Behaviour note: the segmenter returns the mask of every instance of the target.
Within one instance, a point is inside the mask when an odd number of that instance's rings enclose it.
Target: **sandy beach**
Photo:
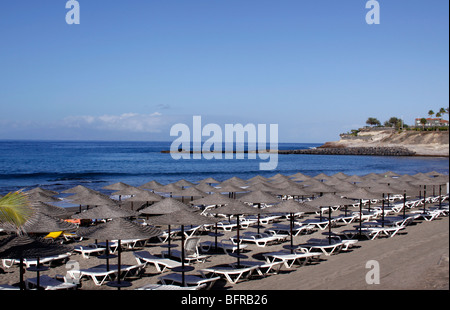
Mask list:
[[[288,268],[282,266],[278,273],[264,277],[259,276],[234,284],[221,280],[215,283],[213,290],[449,290],[449,217],[440,217],[432,221],[417,220],[393,237],[384,237],[373,240],[361,240],[348,251],[329,256],[322,255],[319,261],[304,266]],[[288,241],[279,244],[261,247],[249,243],[244,253],[248,260],[261,260],[263,253],[283,250]],[[136,289],[150,283],[158,283],[159,273],[152,264],[147,266],[142,277],[130,280],[133,285],[126,290]],[[199,274],[199,270],[207,267],[235,262],[236,258],[221,253],[212,255],[207,262],[192,264],[196,269],[186,274]],[[19,280],[18,265],[2,269],[5,271],[0,274],[0,284],[18,285]],[[372,259],[379,263],[380,277],[380,284],[366,284],[366,275],[370,270],[365,264]],[[82,269],[105,263],[105,260],[94,257],[87,259],[74,252],[69,259],[77,261]],[[107,285],[96,286],[92,280],[86,278],[81,281],[81,290],[114,290]],[[324,238],[322,229],[312,233],[294,237],[294,244],[304,243],[311,238]],[[67,271],[65,264],[58,264],[41,273],[51,276],[65,275]],[[145,247],[136,250],[147,250],[157,256],[163,249],[160,242],[150,241]],[[127,249],[122,252],[122,264],[137,264],[132,251]],[[331,229],[334,233],[353,227],[357,222],[347,224],[341,223]],[[203,241],[215,241],[205,231],[199,234]],[[228,238],[236,235],[236,231],[225,233],[219,240]],[[85,239],[70,245],[94,243],[94,240]],[[37,276],[35,272],[26,271],[25,278]],[[173,240],[173,244],[180,245],[180,238]],[[116,264],[118,259],[111,259],[110,264]],[[289,224],[284,217],[280,223]],[[342,212],[333,212],[333,217]],[[255,230],[254,227],[242,231]],[[315,216],[309,215],[305,219]]]

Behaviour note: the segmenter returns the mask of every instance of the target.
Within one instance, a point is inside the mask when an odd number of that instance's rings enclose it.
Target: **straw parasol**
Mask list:
[[[98,192],[87,191],[89,192],[84,192],[78,193],[66,198],[68,200],[74,203],[82,205],[90,206],[111,205],[111,206],[118,205],[118,203],[107,196]]]
[[[160,192],[165,193],[169,193],[169,194],[171,198],[173,194],[175,194],[179,193],[182,189],[182,187],[177,185],[173,183],[169,183],[169,184],[161,186],[157,191]]]
[[[329,242],[331,245],[331,211],[332,213],[331,207],[334,206],[341,206],[350,205],[354,204],[354,201],[350,199],[340,197],[340,196],[333,194],[328,193],[321,196],[312,200],[307,203],[309,205],[319,207],[328,207],[329,211],[329,226],[328,224],[329,232]]]
[[[69,214],[66,208],[60,207],[61,206],[56,206],[42,202],[36,202],[32,203],[31,207],[39,212],[55,217],[65,217]]]
[[[185,272],[193,270],[193,267],[185,266],[185,252],[184,245],[185,241],[184,226],[189,225],[199,225],[212,224],[217,222],[218,220],[214,218],[201,215],[199,213],[181,209],[181,210],[151,218],[150,222],[155,225],[177,225],[181,226],[181,249],[181,261],[182,265],[181,268],[173,268],[172,270],[182,272],[182,286],[186,285],[185,284]]]
[[[319,210],[319,208],[315,206],[312,206],[306,203],[301,203],[291,199],[290,200],[286,200],[275,206],[265,209],[267,212],[276,213],[290,213],[290,250],[292,255],[294,249],[293,242],[293,237],[294,215],[296,213],[313,213]]]
[[[48,195],[43,192],[39,191],[34,191],[36,192],[24,192],[31,203],[32,202],[46,202],[44,203],[51,202],[57,202],[61,201],[61,199]]]
[[[106,205],[102,205],[88,210],[84,210],[83,212],[76,214],[72,215],[71,218],[76,219],[108,219],[117,218],[134,217],[138,215],[138,213],[134,211],[121,208],[117,206]]]
[[[193,199],[193,197],[204,197],[208,195],[208,194],[194,187],[190,187],[182,190],[178,193],[177,192],[177,196],[181,196],[183,200],[184,197],[191,197],[191,202]]]
[[[51,232],[67,231],[72,230],[76,230],[77,226],[73,224],[54,217],[48,215],[41,212],[35,212],[27,222],[23,225],[21,227],[22,230],[27,233],[43,234],[47,234]],[[16,226],[6,223],[2,223],[4,224],[0,224],[0,227],[6,231],[13,232],[17,230]]]
[[[191,206],[192,205],[202,205],[206,206],[211,205],[222,205],[234,202],[235,200],[224,195],[219,193],[213,193],[215,194],[208,195],[202,198],[196,200],[190,201]]]
[[[235,198],[235,194],[239,192],[248,192],[248,190],[235,185],[229,184],[225,184],[221,183],[218,188],[216,188],[215,192],[224,193],[224,192],[229,193],[229,196]]]
[[[211,177],[208,177],[208,178],[198,181],[199,184],[201,184],[205,183],[210,185],[212,184],[216,184],[221,183],[215,179]]]
[[[160,215],[174,212],[176,211],[189,209],[189,206],[173,198],[164,198],[164,199],[140,210],[139,213],[145,215]]]
[[[280,202],[281,202],[281,200],[266,192],[259,190],[255,191],[253,191],[244,195],[238,199],[239,201],[243,202],[252,203],[257,206],[259,210],[260,209],[262,203],[267,204],[276,204]],[[258,234],[260,230],[260,214],[258,214],[258,219],[257,228]]]
[[[24,259],[37,259],[37,266],[29,269],[29,270],[38,272],[37,273],[38,288],[39,286],[39,271],[47,269],[39,265],[39,258],[46,257],[67,253],[73,250],[72,246],[60,244],[48,239],[40,239],[33,238],[27,235],[12,235],[0,241],[0,259],[19,259],[20,289],[23,290],[25,289],[23,278],[24,270]]]
[[[58,192],[46,189],[44,189],[40,187],[36,187],[32,189],[26,191],[26,193],[32,194],[33,193],[42,193],[48,196],[53,196],[58,195]]]
[[[237,255],[236,253],[237,261],[237,265],[240,266],[240,257],[241,259],[240,250],[240,238],[239,234],[240,230],[239,217],[240,215],[249,214],[259,214],[263,211],[247,205],[242,202],[238,201],[233,201],[233,202],[215,209],[214,212],[216,214],[235,215],[237,219]],[[235,254],[229,254],[233,256]]]
[[[281,187],[277,187],[276,189],[270,191],[270,193],[278,195],[283,195],[298,196],[296,197],[302,196],[302,197],[311,195],[312,194],[304,190],[303,186],[294,182],[293,183],[289,182],[286,186]]]
[[[213,193],[217,190],[216,188],[212,186],[207,183],[201,183],[199,184],[194,186],[194,188],[195,188],[206,193]]]
[[[346,179],[345,180],[345,181],[353,183],[357,183],[364,182],[365,180],[365,178],[357,175],[352,175]]]
[[[197,185],[193,183],[183,179],[180,180],[173,183],[174,184],[178,186],[179,186],[183,187],[181,188],[194,186]]]
[[[350,176],[342,172],[338,172],[338,173],[332,175],[332,177],[333,177],[343,180],[347,179],[349,176],[350,178]]]
[[[307,192],[308,192],[312,194],[319,194],[320,196],[324,194],[325,193],[334,193],[338,190],[332,186],[327,185],[321,182],[308,186],[305,186],[303,189]]]
[[[115,183],[101,188],[108,190],[113,190],[117,191],[125,189],[129,187],[131,187],[132,186],[125,183],[121,182],[116,182],[118,183]]]
[[[192,205],[201,206],[199,205],[208,206],[216,206],[224,205],[235,202],[235,199],[230,198],[222,194],[218,193],[214,193],[214,194],[206,196],[206,197],[191,201],[190,204]],[[217,228],[218,230],[217,223],[215,223],[215,231],[214,233],[210,233],[211,236],[214,236],[215,240],[215,249],[217,252],[217,240],[218,236],[222,236],[222,234],[218,234]]]
[[[220,185],[231,185],[229,184],[236,186],[246,186],[247,182],[239,177],[234,176],[220,183]]]
[[[152,180],[138,187],[144,189],[149,189],[154,191],[159,189],[159,188],[163,186],[163,185],[156,181]]]
[[[150,216],[154,216],[168,214],[179,211],[183,210],[193,212],[193,209],[187,205],[173,198],[165,198],[160,201],[155,203],[140,210],[139,213],[142,215],[146,215],[148,220]],[[170,235],[171,227],[172,226],[168,225],[168,232],[169,236],[168,241],[168,248],[170,254],[171,240]]]
[[[121,269],[121,240],[128,239],[148,239],[159,235],[162,233],[159,229],[149,225],[145,226],[132,222],[123,218],[115,218],[105,223],[94,226],[78,229],[77,234],[79,236],[90,238],[105,240],[118,240],[118,274],[117,281],[113,281],[108,283],[109,286],[117,287],[118,289],[132,285],[129,282],[121,281],[120,277]]]
[[[131,197],[126,199],[126,202],[132,202],[130,203],[137,202],[146,202],[146,206],[148,206],[149,202],[156,202],[160,201],[165,198],[161,196],[152,192],[145,190],[144,190],[139,193]],[[131,209],[133,210],[133,205],[131,205]]]
[[[384,197],[379,193],[375,193],[371,192],[364,188],[358,188],[358,189],[348,192],[344,193],[346,192],[341,193],[342,196],[347,198],[354,199],[358,199],[359,201],[359,234],[361,238],[362,222],[362,200],[365,199],[369,200],[369,212],[370,210],[370,203],[372,199],[381,199]]]

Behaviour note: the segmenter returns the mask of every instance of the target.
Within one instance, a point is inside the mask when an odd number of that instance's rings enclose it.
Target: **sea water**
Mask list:
[[[20,189],[29,189],[39,186],[59,192],[80,184],[98,191],[105,186],[120,181],[136,187],[153,180],[166,184],[183,179],[193,182],[209,177],[222,181],[233,176],[248,179],[257,175],[268,177],[278,174],[291,175],[299,172],[312,176],[322,173],[330,175],[340,172],[350,175],[361,175],[391,171],[401,174],[415,174],[421,172],[437,171],[445,174],[449,173],[449,158],[435,157],[356,156],[310,155],[279,155],[277,169],[272,171],[259,171],[259,161],[246,157],[242,159],[185,159],[175,160],[167,153],[160,152],[170,149],[170,142],[129,142],[37,141],[0,141],[0,195]],[[324,143],[279,143],[279,149],[305,149],[319,146]]]

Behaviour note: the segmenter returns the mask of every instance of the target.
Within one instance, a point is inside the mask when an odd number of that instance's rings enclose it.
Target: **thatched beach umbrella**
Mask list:
[[[132,186],[122,182],[118,182],[107,186],[102,187],[103,189],[110,190],[118,191],[121,190],[131,187]]]
[[[235,199],[230,198],[222,194],[218,193],[214,193],[214,194],[195,200],[191,201],[190,204],[192,205],[199,206],[201,205],[206,206],[210,206],[212,205],[217,207],[218,206],[224,205],[235,202]],[[222,235],[217,232],[217,221],[215,224],[215,232],[216,233],[212,234],[215,238],[215,249],[217,252],[217,241],[218,243],[217,237]]]
[[[236,193],[248,192],[248,190],[244,189],[239,186],[234,185],[230,184],[221,184],[216,188],[215,192],[222,193],[229,193],[229,197],[231,198],[235,198],[236,197]]]
[[[90,192],[84,192],[78,193],[66,198],[66,200],[67,200],[73,203],[82,205],[91,206],[95,206],[108,205],[113,206],[118,205],[118,203],[107,196],[98,192],[92,192],[88,191]]]
[[[389,206],[389,196],[392,194],[400,192],[400,190],[396,189],[385,184],[384,184],[379,183],[375,185],[371,185],[371,186],[367,188],[370,192],[377,193],[379,193],[383,195],[382,204],[382,227],[384,227],[385,221],[384,222],[385,204],[385,200],[386,196],[384,195],[387,195],[388,203]]]
[[[346,179],[344,180],[351,183],[358,183],[363,182],[365,181],[364,177],[363,177],[356,175],[352,175]]]
[[[164,199],[163,197],[153,192],[152,192],[145,190],[131,197],[126,199],[126,202],[132,202],[130,203],[137,202],[146,203],[146,206],[148,206],[150,202],[158,202]],[[133,211],[133,205],[132,203],[131,208]]]
[[[212,184],[216,184],[221,183],[215,179],[211,177],[207,177],[209,178],[206,178],[197,182],[200,184],[204,184],[205,183],[210,185]]]
[[[182,201],[184,197],[191,197],[191,202],[193,199],[193,197],[204,197],[208,195],[208,194],[194,187],[190,187],[182,190],[176,195],[182,197]]]
[[[34,191],[36,192],[24,192],[30,202],[42,202],[46,203],[53,202],[59,202],[62,200],[59,198],[48,195],[43,192],[39,191]]]
[[[147,215],[161,215],[171,213],[176,211],[189,209],[189,206],[173,198],[164,198],[164,199],[140,210],[138,214]]]
[[[24,259],[37,259],[37,266],[29,269],[29,270],[37,272],[37,283],[39,288],[39,272],[46,269],[39,265],[39,259],[41,258],[58,255],[71,252],[74,247],[60,244],[48,239],[38,239],[25,235],[12,235],[0,241],[0,259],[19,259],[19,265],[20,289],[24,291],[25,287],[23,278],[24,270]]]
[[[173,198],[165,198],[160,201],[155,203],[140,210],[139,213],[142,215],[146,215],[148,220],[150,216],[154,216],[168,214],[179,211],[186,211],[193,212],[193,209],[187,205]],[[169,254],[170,256],[171,240],[170,235],[171,231],[171,227],[172,226],[168,225],[168,244],[167,246],[169,250]]]
[[[77,226],[73,224],[40,212],[35,212],[26,223],[21,226],[21,228],[25,233],[32,234],[47,234],[51,232],[67,231],[76,230]],[[0,224],[0,228],[8,232],[13,232],[17,231],[17,227],[11,224],[5,223]]]
[[[427,186],[440,186],[446,183],[446,180],[443,178],[438,178],[440,177],[434,178],[429,177],[425,177],[413,182],[410,182],[411,185],[416,185],[423,186],[424,197],[423,198],[423,211],[425,214],[426,210],[426,200]]]
[[[193,183],[183,179],[180,180],[173,183],[174,184],[178,186],[181,186],[183,190],[184,188],[185,187],[191,187],[197,185]]]
[[[88,210],[86,210],[77,214],[72,215],[71,218],[76,219],[87,219],[91,220],[96,219],[105,219],[126,218],[133,217],[138,215],[138,213],[130,210],[123,209],[117,206],[102,205]],[[114,255],[110,255],[109,250],[109,239],[103,239],[106,240],[106,251],[105,255],[99,257],[101,258],[105,258],[107,263],[107,270],[109,270],[109,258],[115,257]]]
[[[232,185],[240,187],[245,186],[246,186],[247,182],[239,177],[234,176],[220,183],[220,186],[225,185]]]
[[[39,212],[55,217],[59,218],[66,217],[69,213],[66,208],[60,207],[61,206],[56,206],[42,202],[35,202],[33,203],[32,203],[31,207]]]
[[[312,206],[307,203],[301,203],[291,199],[290,200],[286,200],[275,206],[265,209],[269,214],[269,212],[274,213],[290,213],[290,250],[292,255],[294,249],[293,242],[293,237],[294,215],[296,213],[314,213],[320,209],[316,206]]]
[[[332,186],[326,185],[325,183],[319,182],[320,183],[315,183],[309,186],[305,186],[303,189],[307,192],[311,193],[312,194],[317,194],[320,196],[321,196],[326,193],[335,193],[338,191]]]
[[[358,199],[359,201],[359,235],[361,238],[362,222],[362,200],[365,199],[369,200],[369,212],[370,210],[370,201],[373,199],[381,199],[384,197],[379,193],[375,193],[371,192],[364,188],[357,188],[359,189],[353,191],[340,193],[342,196],[347,198],[354,199]]]
[[[83,211],[80,213],[72,215],[71,218],[76,219],[104,219],[121,218],[134,217],[138,216],[138,213],[134,211],[121,208],[117,206],[106,205],[102,205],[91,209]]]
[[[277,198],[273,195],[263,191],[259,190],[255,191],[253,191],[242,196],[242,197],[238,198],[239,201],[244,202],[251,203],[255,205],[257,205],[258,209],[261,209],[261,205],[262,203],[267,204],[276,204],[281,202],[281,200]],[[257,230],[259,234],[260,228],[260,214],[258,214]]]
[[[159,229],[149,225],[145,226],[132,222],[123,218],[114,218],[112,220],[102,224],[85,228],[81,228],[77,231],[77,235],[84,237],[105,240],[118,240],[118,274],[117,281],[113,281],[108,283],[109,286],[117,287],[119,289],[122,287],[126,287],[131,285],[131,283],[121,280],[120,276],[121,270],[121,240],[128,239],[148,239],[159,235],[162,233]]]
[[[195,188],[206,193],[213,193],[217,190],[216,188],[212,186],[207,183],[201,183],[199,184],[194,186],[194,188]]]
[[[162,184],[156,181],[152,180],[138,187],[144,189],[149,189],[153,191],[157,191],[159,188],[163,186]]]
[[[350,205],[354,204],[354,201],[349,199],[343,198],[337,195],[328,193],[323,195],[308,202],[307,204],[311,206],[322,207],[328,207],[329,213],[329,226],[328,224],[329,232],[329,242],[331,245],[331,214],[332,212],[331,207],[336,206],[343,206]]]
[[[242,202],[238,201],[233,202],[228,204],[224,206],[218,208],[213,211],[216,214],[235,215],[237,219],[237,255],[236,253],[237,261],[237,265],[240,266],[240,238],[239,234],[240,230],[239,215],[255,214],[259,214],[263,211],[247,205]],[[233,256],[235,254],[229,254]]]
[[[171,270],[178,272],[182,271],[182,286],[186,285],[185,284],[185,272],[193,270],[193,268],[189,266],[185,266],[185,251],[184,246],[185,240],[184,227],[187,225],[199,225],[212,224],[217,222],[218,220],[214,218],[204,216],[199,213],[181,209],[181,210],[177,211],[167,214],[151,218],[150,222],[155,225],[177,225],[181,226],[181,261],[182,265],[181,268],[174,268]]]
[[[43,193],[45,195],[49,196],[53,196],[58,195],[58,192],[46,189],[44,189],[40,187],[36,187],[34,188],[26,191],[24,192],[29,194],[36,193]]]
[[[192,205],[202,205],[206,206],[211,205],[222,205],[234,202],[235,200],[217,192],[218,193],[211,194],[199,199],[194,200],[189,203]]]
[[[169,194],[170,197],[179,193],[182,189],[182,187],[177,185],[173,183],[168,183],[170,184],[164,185],[157,190],[157,192],[165,193]]]

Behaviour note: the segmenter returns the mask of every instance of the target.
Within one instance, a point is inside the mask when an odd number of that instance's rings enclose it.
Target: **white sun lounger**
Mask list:
[[[182,266],[181,262],[180,262],[166,258],[163,258],[152,255],[147,251],[138,251],[133,253],[138,263],[149,263],[153,264],[156,268],[158,272],[162,273],[163,272],[167,270],[165,269],[171,269],[176,267],[180,267]]]
[[[278,252],[264,253],[263,255],[268,263],[278,262],[276,261],[280,262],[284,264],[286,268],[290,268],[297,262],[301,266],[302,266],[309,262],[313,260],[317,260],[321,257],[321,253],[317,253],[299,252],[295,251],[294,253],[283,251]]]
[[[328,239],[310,239],[307,243],[303,244],[300,245],[299,248],[308,253],[314,252],[315,250],[319,250],[324,254],[327,256],[331,256],[331,255],[340,251],[344,245],[343,241],[331,240],[331,244],[330,244]]]
[[[240,266],[248,267],[252,267],[256,266],[256,272],[261,276],[265,276],[271,274],[277,274],[279,271],[284,261],[240,261]],[[237,262],[231,264],[232,267],[237,268]]]
[[[67,271],[67,273],[72,279],[77,280],[81,280],[81,278],[86,277],[91,278],[96,286],[101,286],[107,279],[111,279],[118,274],[118,269],[110,266],[109,272],[104,264],[99,266],[97,266],[85,269],[76,270],[74,269]]]
[[[278,243],[279,242],[279,238],[270,235],[265,233],[260,233],[246,232],[239,238],[240,242],[247,242],[254,243],[259,247],[264,247],[270,244]],[[232,238],[233,242],[237,242],[237,236],[233,237]]]
[[[185,252],[184,258],[185,262],[185,263],[190,264],[193,262],[200,262],[202,263],[206,261],[211,255],[196,254],[190,255]],[[181,262],[182,256],[182,252],[178,250],[172,249],[171,249],[170,253],[170,257],[174,257],[180,260]],[[162,251],[161,253],[164,258],[169,258],[169,254],[168,251]]]
[[[47,275],[41,275],[39,279],[39,287],[44,289],[47,290],[60,290],[77,289],[77,284],[66,282],[61,281],[57,279],[51,277]],[[29,278],[25,280],[26,286],[26,287],[30,289],[37,288],[37,277],[33,278]]]
[[[71,254],[72,253],[63,253],[63,254],[45,257],[43,257],[39,259],[39,264],[42,264],[49,263],[50,266],[52,262],[59,261],[63,261],[67,259],[68,259]],[[19,264],[21,260],[17,259],[4,259],[3,258],[2,263],[5,268],[9,268],[14,264]],[[26,267],[35,266],[38,264],[38,260],[36,259],[23,259],[23,262]]]
[[[148,284],[136,289],[137,290],[198,290],[203,289],[206,284],[201,286],[197,286],[185,287],[173,285],[155,284]]]
[[[213,286],[216,281],[220,279],[219,275],[216,277],[206,278],[202,275],[200,276],[188,274],[184,276],[184,280],[185,286],[191,287],[192,286],[197,287],[201,287],[205,289],[209,289]],[[182,275],[178,273],[171,273],[159,277],[162,284],[167,285],[182,285],[183,281]]]
[[[320,229],[320,230],[324,230],[328,227],[329,223],[328,219],[325,219],[325,217],[322,221],[319,219],[307,219],[301,222],[295,222],[295,224],[302,226],[308,225],[312,225]]]
[[[95,253],[96,254],[103,253],[106,249],[105,247],[101,247],[95,244],[90,244],[86,246],[78,245],[74,246],[74,252],[78,252],[78,253],[82,254],[83,258],[89,259],[90,255]]]
[[[225,253],[225,254],[234,253],[237,249],[237,244],[231,240],[227,239],[224,239],[217,242],[217,249],[218,248],[222,249]],[[207,252],[211,249],[214,249],[216,245],[215,241],[205,241],[200,244],[200,246],[203,252]],[[240,250],[247,248],[249,246],[246,244],[240,244],[239,246]]]
[[[247,279],[255,272],[258,267],[256,266],[238,268],[234,268],[231,266],[215,266],[199,270],[200,273],[205,277],[209,277],[209,278],[217,276],[217,275],[222,276],[230,283],[233,284],[237,283],[238,281]]]

